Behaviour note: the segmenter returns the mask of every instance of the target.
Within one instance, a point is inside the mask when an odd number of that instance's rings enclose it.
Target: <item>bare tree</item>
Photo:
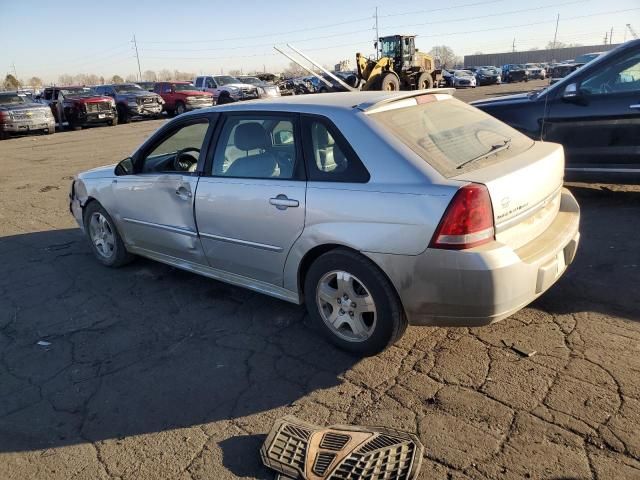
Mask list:
[[[234,70],[229,70],[228,74],[232,76],[237,76],[242,75],[242,71],[237,69],[232,69]]]
[[[39,87],[43,85],[43,84],[42,80],[38,77],[34,77],[36,76],[29,78],[28,83],[29,85],[35,87]]]
[[[456,63],[457,59],[456,55],[452,49],[445,45],[440,46],[435,46],[430,50],[429,54],[433,56],[435,60],[436,65],[442,68],[446,68],[453,67]]]
[[[173,77],[174,80],[183,81],[191,81],[195,78],[196,74],[191,72],[183,72],[178,70],[174,70]]]
[[[134,74],[128,74],[125,79],[127,83],[128,82],[134,83],[138,81],[138,79],[136,75]]]
[[[142,76],[144,81],[149,81],[153,82],[157,81],[157,76],[155,71],[150,70],[146,70],[143,74]]]
[[[113,77],[111,79],[111,83],[124,83],[124,80],[118,75],[113,75]]]
[[[58,78],[58,82],[56,82],[60,85],[70,85],[74,83],[74,78],[72,75],[68,74],[61,74]]]
[[[171,80],[173,75],[171,71],[167,69],[163,69],[158,72],[157,79],[160,81],[166,81]]]
[[[549,41],[546,46],[545,48],[549,50],[564,48],[578,47],[583,45],[577,43],[565,43],[560,41],[556,41],[555,44],[553,41]]]
[[[283,76],[286,78],[290,78],[303,76],[309,73],[301,67],[301,66],[294,62],[290,62],[289,66],[283,70]]]
[[[15,89],[19,88],[20,84],[18,80],[15,76],[11,74],[7,74],[4,81],[4,88],[9,89]]]

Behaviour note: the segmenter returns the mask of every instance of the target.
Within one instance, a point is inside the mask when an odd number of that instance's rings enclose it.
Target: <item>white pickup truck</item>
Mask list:
[[[260,94],[255,86],[244,83],[232,76],[226,75],[202,75],[195,78],[193,84],[197,90],[205,91],[213,94],[214,100],[217,104],[219,97],[222,104],[222,98],[227,97],[225,101],[236,101],[258,99]]]

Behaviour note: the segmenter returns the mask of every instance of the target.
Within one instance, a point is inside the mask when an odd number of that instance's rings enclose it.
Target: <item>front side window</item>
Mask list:
[[[231,116],[227,118],[221,131],[214,156],[213,167],[213,175],[224,177],[253,178],[270,179],[268,178],[293,179],[297,160],[295,126],[293,120],[289,117],[272,115],[274,116]]]
[[[217,88],[217,86],[214,81],[211,77],[207,77],[205,83],[206,88]]]
[[[202,87],[203,83],[203,77],[199,77],[196,79],[195,86],[199,88]]]
[[[614,63],[602,66],[582,82],[580,89],[589,94],[610,94],[632,92],[640,92],[640,53],[633,51]]]
[[[198,163],[209,125],[208,120],[203,119],[196,122],[180,127],[170,133],[163,139],[158,142],[145,156],[142,161],[141,173],[157,173],[162,172],[173,173],[177,172],[186,173],[190,173],[195,171]]]

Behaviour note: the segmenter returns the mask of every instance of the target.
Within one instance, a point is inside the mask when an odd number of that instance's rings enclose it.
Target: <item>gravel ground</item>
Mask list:
[[[557,285],[529,307],[497,325],[474,329],[410,328],[401,342],[378,357],[359,359],[343,354],[324,342],[309,323],[303,308],[141,259],[120,271],[99,267],[68,212],[67,199],[70,178],[76,172],[122,159],[160,125],[160,120],[14,139],[0,143],[0,352],[0,479],[181,479],[274,478],[259,462],[258,449],[275,419],[289,413],[318,424],[344,423],[384,425],[417,433],[426,447],[421,479],[509,478],[640,479],[640,252],[635,222],[640,216],[640,188],[634,186],[569,184],[583,208],[582,243],[575,262]],[[456,94],[464,100],[528,89],[542,82],[470,89]],[[519,357],[505,342],[538,351],[533,357]]]

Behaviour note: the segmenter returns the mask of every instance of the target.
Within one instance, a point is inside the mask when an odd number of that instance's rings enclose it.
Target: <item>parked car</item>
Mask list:
[[[505,83],[519,82],[524,81],[528,81],[528,75],[527,71],[523,65],[519,64],[507,64],[502,67],[502,81]]]
[[[578,63],[585,64],[597,58],[607,52],[594,52],[592,53],[582,54],[574,59],[573,63]]]
[[[551,69],[550,74],[550,84],[556,83],[584,65],[583,63],[575,63],[565,63],[556,65]]]
[[[219,97],[223,97],[228,101],[240,101],[258,99],[260,94],[255,86],[246,84],[232,76],[226,75],[203,75],[195,78],[193,83],[196,89],[213,94],[214,102],[219,103]]]
[[[196,89],[190,82],[175,82],[157,82],[154,88],[154,92],[161,96],[164,101],[164,110],[171,115],[179,115],[185,112],[201,108],[209,107],[213,105],[213,95]]]
[[[280,82],[277,85],[280,91],[282,96],[297,95],[303,95],[313,93],[313,85],[306,81],[302,78],[294,78],[290,79],[287,79]]]
[[[550,288],[573,260],[579,240],[579,207],[571,193],[563,187],[563,148],[557,144],[536,142],[480,111],[446,94],[380,91],[285,97],[267,102],[238,103],[187,113],[166,123],[129,157],[114,165],[79,173],[71,184],[70,209],[87,236],[97,261],[112,268],[126,264],[136,254],[298,304],[305,302],[313,320],[339,347],[363,354],[375,354],[399,339],[408,325],[486,325],[511,315]]]
[[[489,68],[480,68],[475,72],[476,84],[479,86],[498,84],[501,84],[501,79],[500,74],[497,69]]]
[[[532,63],[528,63],[524,65],[526,70],[528,79],[540,79],[544,80],[546,77],[546,73],[545,69],[538,64]]]
[[[151,92],[153,92],[155,87],[156,82],[149,81],[146,81],[142,82],[137,82],[137,86],[138,85],[144,90]]]
[[[258,89],[259,98],[269,98],[278,97],[281,95],[280,91],[277,86],[266,82],[256,77],[250,76],[237,76],[238,80],[245,84],[254,86]]]
[[[473,73],[469,71],[465,70],[454,70],[451,80],[454,88],[469,88],[467,87],[476,88],[476,79]]]
[[[11,134],[18,133],[42,132],[50,134],[55,134],[55,120],[49,107],[35,102],[23,94],[13,91],[0,92],[0,140],[8,139]]]
[[[118,122],[117,114],[114,100],[110,97],[96,94],[88,88],[81,86],[68,86],[64,87],[46,87],[37,100],[50,107],[56,121],[60,127],[66,122],[69,128],[75,130],[84,127],[98,124],[115,126]]]
[[[638,127],[640,120],[640,40],[634,40],[623,44],[580,68],[546,89],[528,94],[515,95],[473,102],[475,106],[503,121],[534,139],[560,143],[564,146],[567,159],[566,170],[568,179],[585,179],[598,181],[635,182],[640,181],[640,138]]]
[[[116,84],[100,85],[92,88],[97,94],[112,97],[116,105],[119,123],[129,123],[133,117],[156,118],[162,113],[164,100],[157,94],[146,91],[136,84],[132,83],[126,83],[124,84]]]

